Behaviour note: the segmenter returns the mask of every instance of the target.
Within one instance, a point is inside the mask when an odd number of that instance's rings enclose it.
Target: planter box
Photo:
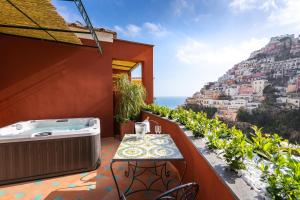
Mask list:
[[[227,165],[224,160],[222,160],[216,156],[217,155],[208,149],[203,139],[194,138],[192,132],[185,129],[185,127],[174,121],[160,117],[149,112],[143,111],[142,114],[142,119],[149,118],[158,122],[162,127],[163,133],[169,133],[171,136],[183,155],[187,163],[187,172],[185,176],[184,182],[190,182],[194,181],[198,183],[200,187],[200,191],[197,199],[206,200],[227,200],[238,199],[243,200],[262,199],[264,198],[255,191],[241,178],[234,172],[228,169]],[[173,163],[178,170],[183,169],[177,163]]]
[[[119,126],[120,136],[120,140],[122,140],[125,134],[134,134],[135,132],[135,122],[130,120],[130,121],[125,122],[120,124]]]

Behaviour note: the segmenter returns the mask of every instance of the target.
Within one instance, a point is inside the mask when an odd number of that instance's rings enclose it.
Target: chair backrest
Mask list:
[[[127,200],[124,194],[122,194],[120,198],[120,200]]]
[[[195,200],[199,190],[199,186],[197,183],[193,182],[191,183],[189,183],[178,186],[172,189],[167,191],[155,198],[155,200],[173,200],[171,199],[178,200]]]

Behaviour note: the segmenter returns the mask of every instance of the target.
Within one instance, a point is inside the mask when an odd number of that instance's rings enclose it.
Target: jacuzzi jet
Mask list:
[[[52,132],[41,132],[36,134],[35,133],[35,137],[43,136],[47,136],[52,135]]]

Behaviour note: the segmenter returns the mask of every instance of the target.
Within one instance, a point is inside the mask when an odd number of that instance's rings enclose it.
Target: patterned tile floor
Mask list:
[[[77,174],[46,179],[3,186],[0,186],[0,200],[112,200],[117,199],[117,191],[110,170],[110,162],[116,151],[120,142],[118,139],[110,138],[102,139],[102,162],[100,167],[94,171]],[[129,180],[124,174],[125,169],[127,169],[126,163],[115,163],[114,166],[115,172],[120,185],[123,190],[128,186]],[[132,195],[129,199],[145,200],[154,198],[158,193],[151,193],[142,192]],[[154,177],[149,173],[142,178],[149,182]],[[138,184],[135,184],[134,189],[142,187]],[[158,188],[162,187],[159,183],[154,186]],[[171,174],[177,174],[172,172],[172,166],[171,169]]]

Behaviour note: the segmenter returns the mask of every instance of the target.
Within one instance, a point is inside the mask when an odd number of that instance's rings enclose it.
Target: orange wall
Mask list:
[[[153,48],[154,46],[152,45],[129,41],[119,39],[115,39],[113,43],[112,44],[112,59],[121,60],[131,61],[136,62],[141,62],[142,64],[142,81],[144,86],[145,86],[147,93],[146,103],[151,104],[153,101],[154,92],[153,89]],[[90,40],[85,39],[81,39],[84,44],[90,45],[94,45],[94,42]],[[107,52],[108,51],[104,48],[103,53]]]
[[[146,103],[152,103],[153,101],[153,46],[151,45],[144,44],[132,42],[116,39],[113,44],[113,59],[126,60],[138,62],[142,62],[142,82],[146,89],[147,93]]]
[[[206,161],[199,153],[195,147],[190,141],[177,124],[170,121],[142,111],[142,119],[146,119],[148,117],[153,120],[159,123],[162,127],[162,132],[169,133],[180,150],[184,157],[187,164],[187,168],[185,177],[183,182],[189,182],[194,181],[198,183],[200,187],[200,191],[197,199],[206,200],[231,200],[235,199],[227,187],[221,181],[209,164]],[[182,170],[182,166],[178,163],[174,165],[180,170]]]
[[[123,42],[120,46],[124,51],[128,50],[132,51],[135,55],[126,53],[119,52],[116,44],[101,42],[104,50],[103,56],[99,54],[98,49],[88,47],[59,43],[8,35],[0,34],[0,127],[23,120],[57,118],[82,117],[99,117],[101,120],[101,125],[102,137],[113,136],[113,103],[112,80],[112,59],[118,56],[127,59],[126,55],[130,56],[130,58],[143,59],[143,56],[136,55],[135,46],[140,50],[146,50],[141,48],[133,43]],[[150,97],[153,90],[150,89]]]

